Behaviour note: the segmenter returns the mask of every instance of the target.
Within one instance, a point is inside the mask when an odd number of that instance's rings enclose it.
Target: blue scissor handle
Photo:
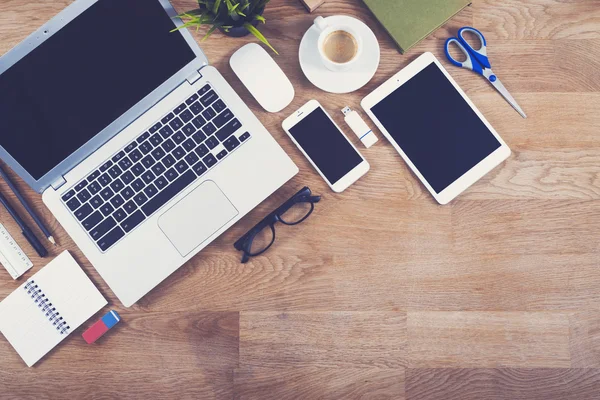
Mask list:
[[[456,66],[469,69],[481,75],[484,75],[483,68],[491,68],[489,60],[487,56],[487,46],[485,38],[481,32],[474,28],[470,27],[463,27],[458,32],[458,38],[452,37],[447,40],[445,44],[445,53],[449,61]],[[463,62],[459,62],[452,57],[449,51],[449,46],[454,42],[466,56],[466,60]],[[481,42],[481,47],[476,50],[465,40],[463,36],[464,32],[471,32],[478,36]]]
[[[474,28],[470,27],[464,27],[458,30],[458,38],[476,60],[482,65],[486,68],[491,68],[489,60],[487,56],[487,43],[485,38],[481,32]],[[479,49],[475,49],[468,43],[464,37],[464,32],[470,32],[476,35],[480,40],[481,45]]]

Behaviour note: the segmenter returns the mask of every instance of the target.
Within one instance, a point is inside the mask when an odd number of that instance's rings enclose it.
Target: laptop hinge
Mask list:
[[[63,178],[65,177],[60,176],[59,179],[52,183],[51,186],[54,190],[57,190],[61,188],[66,182],[67,181]]]
[[[194,71],[194,73],[186,79],[191,84],[193,84],[200,79],[201,79],[202,76],[199,71]]]

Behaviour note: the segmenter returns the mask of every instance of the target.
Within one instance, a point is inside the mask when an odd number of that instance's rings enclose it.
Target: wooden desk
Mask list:
[[[27,192],[62,244],[53,253],[70,249],[124,321],[97,345],[85,345],[79,330],[34,368],[28,369],[5,340],[0,340],[0,398],[102,398],[333,399],[599,399],[600,391],[600,0],[479,0],[403,57],[359,0],[330,0],[313,15],[308,14],[298,1],[274,0],[266,11],[265,33],[282,55],[275,58],[295,84],[297,96],[292,105],[278,115],[263,112],[229,69],[228,60],[233,51],[253,38],[231,39],[217,34],[201,46],[301,169],[300,174],[131,309],[124,309],[32,191]],[[447,67],[513,150],[512,157],[448,206],[437,206],[385,139],[367,151],[351,136],[372,165],[371,173],[340,196],[330,191],[280,129],[281,120],[308,100],[316,97],[343,127],[341,108],[347,104],[357,109],[364,96],[424,51],[433,51],[443,62],[443,40],[465,24],[480,28],[488,38],[494,69],[530,117],[523,121],[486,82],[468,71]],[[353,14],[374,28],[383,52],[378,73],[366,87],[350,95],[329,95],[313,87],[299,69],[297,53],[301,36],[316,15]],[[324,196],[313,217],[299,227],[279,227],[277,244],[264,256],[242,266],[231,244],[265,214],[305,184]],[[0,4],[0,53],[4,53],[71,1],[4,0]],[[33,254],[4,210],[0,210],[0,221],[8,226],[29,254]],[[0,270],[0,299],[19,285]],[[192,0],[175,1],[180,10],[194,5]],[[47,261],[32,257],[37,272]],[[2,181],[0,191],[10,193]]]

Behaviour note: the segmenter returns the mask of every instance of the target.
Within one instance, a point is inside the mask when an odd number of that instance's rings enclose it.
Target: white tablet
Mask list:
[[[510,150],[490,124],[443,67],[433,54],[426,52],[362,100],[362,107],[437,201],[441,204],[446,204],[510,156]]]

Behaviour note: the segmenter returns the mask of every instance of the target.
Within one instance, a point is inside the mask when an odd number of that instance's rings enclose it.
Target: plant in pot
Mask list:
[[[197,31],[203,26],[210,26],[202,40],[205,40],[217,29],[230,36],[237,37],[245,36],[251,33],[274,52],[278,54],[261,32],[257,28],[257,24],[267,22],[262,15],[265,7],[270,0],[198,0],[198,8],[183,13],[178,16],[184,21],[183,25],[176,29],[195,27]]]

